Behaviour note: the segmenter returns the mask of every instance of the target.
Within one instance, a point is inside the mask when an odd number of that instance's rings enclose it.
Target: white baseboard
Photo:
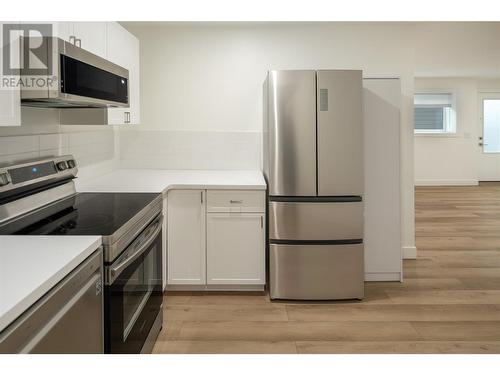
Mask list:
[[[371,273],[367,272],[366,274],[365,272],[365,281],[401,281],[401,273],[399,272],[389,272]]]
[[[430,179],[428,180],[415,180],[415,186],[476,186],[479,184],[478,180],[470,179]]]
[[[417,259],[417,248],[414,246],[404,246],[402,249],[403,259]]]
[[[249,285],[245,284],[241,285],[187,285],[189,284],[184,285],[180,284],[172,285],[167,284],[163,291],[171,291],[265,291],[265,285]]]

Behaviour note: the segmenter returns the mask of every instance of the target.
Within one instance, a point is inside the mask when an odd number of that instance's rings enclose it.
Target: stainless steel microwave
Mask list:
[[[21,61],[25,62],[20,71],[21,103],[25,106],[61,108],[78,108],[129,107],[129,74],[128,70],[62,39],[53,37],[38,37],[37,41],[30,40],[31,38],[21,38]],[[35,58],[41,69],[33,68],[28,62]],[[33,46],[38,47],[34,51]]]

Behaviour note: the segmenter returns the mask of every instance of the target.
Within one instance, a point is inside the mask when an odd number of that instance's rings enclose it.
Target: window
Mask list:
[[[449,93],[420,93],[414,95],[414,107],[415,133],[419,134],[424,133],[434,134],[445,133],[455,133],[456,127],[454,99],[453,94]]]

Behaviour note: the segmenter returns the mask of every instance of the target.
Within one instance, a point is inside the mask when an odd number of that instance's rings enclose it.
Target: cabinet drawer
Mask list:
[[[265,191],[249,190],[207,190],[207,212],[265,212]]]

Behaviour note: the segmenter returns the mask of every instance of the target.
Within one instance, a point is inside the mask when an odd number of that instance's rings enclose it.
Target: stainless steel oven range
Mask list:
[[[0,166],[0,235],[102,235],[105,273],[104,304],[104,347],[106,353],[146,353],[151,351],[162,324],[162,199],[160,194],[142,193],[76,193],[74,182],[77,172],[76,160],[70,155],[30,161],[14,165]]]

